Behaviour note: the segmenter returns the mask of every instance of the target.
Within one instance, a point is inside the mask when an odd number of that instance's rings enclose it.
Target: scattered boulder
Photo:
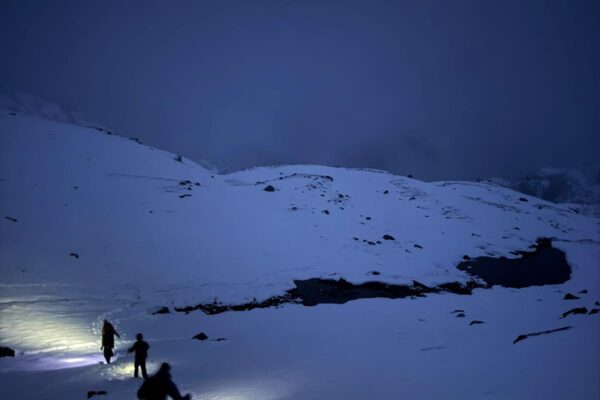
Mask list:
[[[176,155],[174,158],[175,161],[182,163],[183,161],[183,159],[181,155]]]
[[[152,315],[163,314],[169,314],[170,312],[169,308],[165,306],[162,307],[158,309],[159,310],[153,312]]]
[[[599,309],[595,308],[591,310],[590,311],[588,314],[589,315],[597,314],[599,311]]]
[[[226,341],[227,339],[222,337],[220,338],[215,339],[212,341],[218,341],[216,342],[222,341]]]
[[[267,192],[274,192],[275,190],[275,188],[271,185],[267,185],[269,186],[266,186],[263,190]]]
[[[14,218],[7,216],[5,216],[6,219],[13,222],[18,222],[18,220]]]
[[[389,240],[394,241],[395,239],[392,235],[386,234],[384,234],[383,237],[384,240]]]
[[[582,289],[584,290],[579,291],[579,294],[587,294],[588,292],[588,290],[586,289]]]
[[[587,314],[588,312],[587,308],[585,307],[576,307],[578,308],[574,308],[562,314],[562,318],[566,318],[569,315],[574,314],[572,315],[581,314]]]
[[[79,259],[80,257],[78,253],[73,252],[72,251],[69,255],[74,258]]]
[[[330,214],[329,210],[326,209],[321,211],[323,214],[329,215]]]
[[[0,347],[0,358],[5,357],[15,357],[15,351],[12,349],[8,347]]]
[[[525,198],[521,197],[520,196],[519,201],[523,202],[527,202],[529,201]]]
[[[88,391],[87,394],[87,398],[89,399],[95,396],[104,395],[108,394],[107,393],[106,391],[102,390],[98,391]]]
[[[577,300],[580,298],[570,293],[568,293],[562,298],[565,300]]]
[[[193,196],[190,194],[183,194],[178,196],[180,197],[178,198],[184,198]]]
[[[194,339],[198,340],[203,341],[208,339],[208,337],[204,332],[200,332],[200,333],[194,336],[193,335],[193,340]]]
[[[386,190],[382,193],[384,194],[388,194],[389,192],[389,190]]]
[[[451,314],[462,313],[466,312],[465,311],[461,309],[457,309],[453,311],[452,310]]]
[[[474,325],[479,324],[483,324],[486,322],[478,320],[474,320],[472,321],[471,321],[469,325],[471,326]]]
[[[377,276],[382,274],[378,271],[376,270],[372,270],[374,271],[368,272],[372,275]]]
[[[18,115],[14,112],[9,112],[9,115],[14,116]]]
[[[366,242],[370,245],[376,245],[376,243],[372,241],[368,241]]]
[[[464,318],[466,315],[463,313],[459,313],[455,315],[457,318]]]
[[[414,247],[419,249],[423,249],[423,247],[422,246],[418,244],[414,244]]]

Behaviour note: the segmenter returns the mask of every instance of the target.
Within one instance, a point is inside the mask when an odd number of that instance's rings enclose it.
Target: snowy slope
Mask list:
[[[428,373],[462,393],[454,398],[471,398],[468,391],[448,383],[499,363],[504,354],[489,350],[496,346],[509,346],[517,334],[557,327],[557,318],[567,307],[558,291],[587,290],[588,308],[600,298],[599,247],[599,220],[576,213],[572,209],[491,184],[466,182],[424,182],[383,172],[304,165],[256,168],[221,176],[190,161],[107,132],[1,112],[0,117],[0,264],[2,268],[0,343],[26,353],[20,360],[0,360],[0,381],[13,380],[0,394],[24,389],[30,369],[51,371],[81,390],[88,385],[107,385],[117,398],[126,398],[135,383],[120,380],[122,371],[91,364],[97,344],[98,322],[107,315],[132,337],[141,327],[158,341],[153,351],[192,369],[179,376],[201,398],[219,398],[219,381],[232,372],[221,365],[224,359],[239,358],[235,372],[240,381],[260,382],[249,370],[285,371],[263,384],[272,390],[261,389],[227,398],[266,398],[276,392],[279,381],[286,389],[270,398],[366,398],[365,389],[352,378],[361,374],[369,385],[377,386],[375,398],[392,398],[399,385],[409,393],[430,393],[421,398],[446,398],[439,388],[422,388]],[[305,310],[298,306],[206,317],[198,314],[149,316],[153,307],[190,305],[215,301],[232,304],[279,295],[294,286],[293,279],[342,278],[357,283],[374,280],[373,271],[378,271],[377,281],[402,284],[417,280],[427,285],[469,280],[469,275],[454,268],[466,254],[514,257],[513,252],[526,249],[542,236],[552,238],[555,246],[565,251],[573,270],[571,280],[559,287],[540,287],[517,291],[500,288],[479,291],[472,297],[441,295],[416,301],[371,300]],[[588,377],[600,371],[598,359],[589,353],[589,346],[598,348],[598,318],[583,316],[568,322],[580,329],[538,340],[540,352],[558,349],[539,360],[528,353],[505,360],[498,372],[515,385],[512,393],[494,381],[494,374],[485,377],[476,398],[492,386],[491,398],[532,398],[526,393],[546,378],[543,371],[524,382],[513,372],[515,364],[541,368],[552,360],[568,359],[586,366],[579,373]],[[205,326],[224,336],[238,336],[237,342],[203,350],[215,369],[195,364],[185,341]],[[335,340],[355,329],[381,344],[370,352],[359,346],[357,358],[366,364],[360,368],[323,364],[323,350],[341,363],[350,362],[346,339],[338,346]],[[487,322],[485,340],[463,333],[450,311],[467,306]],[[460,353],[491,351],[488,360],[475,361],[451,374],[448,370]],[[553,385],[539,392],[552,396],[578,391],[585,396],[598,394],[598,387],[589,383],[558,389]],[[401,343],[416,369],[385,358],[386,349],[398,345],[398,335],[406,335]],[[84,367],[57,372],[59,361]],[[407,373],[407,381],[397,382],[393,371],[399,368]],[[347,389],[331,392],[326,377]],[[418,328],[421,320],[436,320],[434,328]],[[423,366],[442,363],[446,369],[424,371]],[[567,374],[567,368],[555,366],[547,374]],[[292,390],[287,372],[299,380]],[[392,315],[406,315],[411,321],[393,319]],[[347,340],[357,343],[362,340],[351,333]],[[270,184],[276,191],[263,190]],[[310,330],[315,324],[324,330]]]

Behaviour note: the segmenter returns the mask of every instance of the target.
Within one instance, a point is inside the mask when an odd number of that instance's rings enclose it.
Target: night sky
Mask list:
[[[600,1],[442,1],[136,1],[0,1],[0,91],[3,104],[17,109],[24,93],[58,104],[66,111],[80,111],[85,118],[146,143],[196,160],[207,159],[232,170],[257,165],[303,163],[379,168],[428,180],[499,176],[511,179],[544,166],[574,167],[595,162],[600,146]]]

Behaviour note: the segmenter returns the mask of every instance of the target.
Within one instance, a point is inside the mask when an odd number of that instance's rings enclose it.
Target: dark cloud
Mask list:
[[[3,1],[0,5],[0,91],[12,97],[21,92],[32,93],[61,105],[61,110],[81,110],[86,116],[128,136],[140,137],[145,142],[194,159],[209,159],[233,169],[272,163],[308,163],[381,168],[400,173],[411,172],[424,179],[471,178],[485,176],[514,177],[548,164],[562,167],[594,162],[600,143],[600,3],[592,1],[404,1],[297,1],[143,2],[87,2],[59,1]]]

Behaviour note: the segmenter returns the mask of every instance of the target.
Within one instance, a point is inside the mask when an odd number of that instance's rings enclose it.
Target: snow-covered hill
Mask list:
[[[379,171],[303,165],[255,168],[221,176],[191,161],[111,133],[5,112],[0,112],[0,261],[2,276],[0,343],[26,353],[20,358],[0,360],[0,393],[9,395],[27,388],[28,369],[45,369],[71,383],[48,391],[68,397],[88,384],[110,388],[107,398],[130,398],[135,382],[119,380],[122,371],[88,363],[93,356],[99,320],[107,315],[132,337],[138,329],[149,333],[153,351],[182,365],[181,381],[202,398],[366,398],[365,385],[375,386],[375,398],[395,398],[400,387],[420,398],[448,398],[435,382],[439,380],[458,395],[449,398],[531,398],[531,390],[545,398],[560,398],[565,394],[599,395],[598,387],[591,382],[546,382],[547,376],[598,376],[600,362],[589,349],[598,350],[599,326],[597,316],[570,316],[571,331],[539,339],[532,352],[508,356],[515,335],[565,325],[556,318],[569,307],[558,291],[587,291],[582,300],[590,310],[600,298],[600,244],[599,221],[562,206],[486,182],[424,182]],[[275,297],[294,287],[294,280],[315,278],[344,279],[355,284],[375,280],[391,284],[411,284],[414,279],[427,286],[471,280],[471,276],[455,268],[465,256],[513,257],[543,237],[552,239],[554,246],[564,251],[573,270],[570,280],[563,285],[528,288],[517,292],[502,288],[479,290],[473,296],[437,295],[415,301],[366,300],[341,306],[318,306],[313,311],[297,306],[207,317],[200,314],[153,316],[149,312],[159,306],[178,307],[203,303],[236,304]],[[237,336],[239,341],[203,349],[202,358],[217,363],[214,370],[198,364],[186,338],[209,326],[223,336]],[[485,323],[481,337],[462,331],[451,311],[471,307]],[[230,376],[245,382],[240,395],[218,392]],[[525,367],[537,368],[566,359],[582,366],[575,372],[566,365],[525,373]],[[410,363],[402,366],[385,354],[398,346],[409,346],[399,353]],[[77,372],[55,371],[64,359],[76,359]],[[323,345],[336,362],[322,360]],[[252,359],[267,378],[252,373]],[[27,398],[40,398],[44,394],[31,388]],[[238,361],[238,366],[229,371],[220,364]],[[490,368],[503,376],[496,382]],[[490,353],[474,362],[482,350]],[[547,388],[536,388],[543,378]],[[452,372],[460,362],[469,364]],[[478,383],[465,381],[474,375]],[[524,383],[519,374],[530,378]]]

